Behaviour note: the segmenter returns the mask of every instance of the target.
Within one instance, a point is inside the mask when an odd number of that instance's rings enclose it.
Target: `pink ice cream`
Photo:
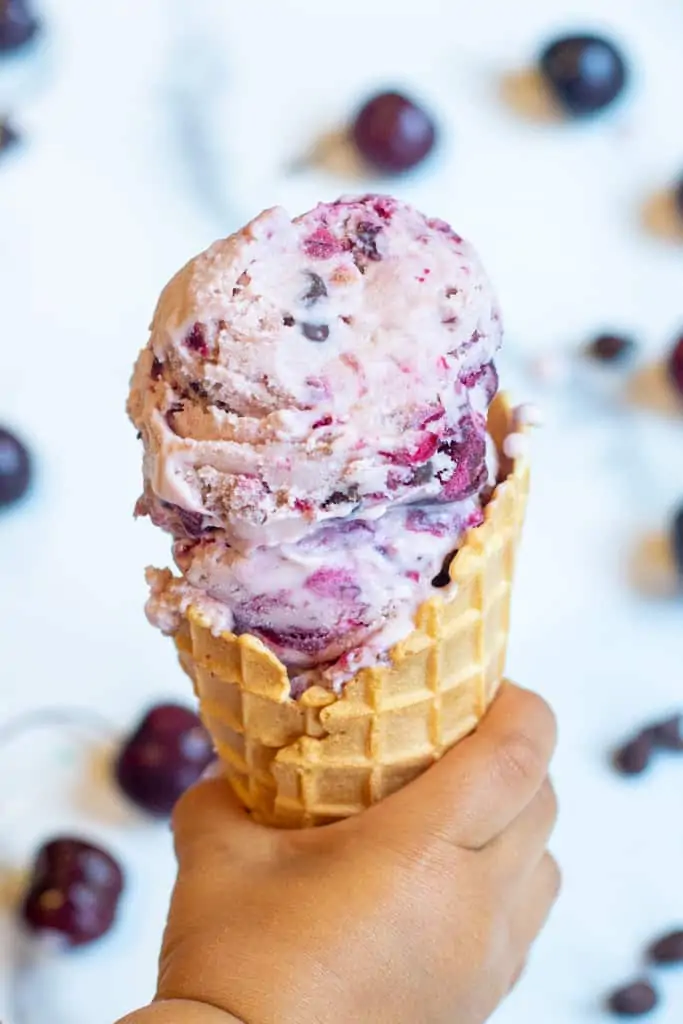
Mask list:
[[[215,629],[256,634],[285,662],[299,686],[311,676],[335,686],[356,668],[378,658],[412,628],[415,611],[436,586],[448,584],[441,569],[467,530],[482,521],[482,506],[495,479],[495,458],[486,431],[486,411],[498,385],[493,359],[501,340],[500,318],[491,288],[474,251],[445,224],[387,197],[367,196],[323,205],[293,222],[282,209],[267,211],[241,231],[191,261],[164,289],[134,375],[128,409],[144,443],[144,491],[137,510],[174,535],[174,557],[182,577],[152,571],[148,614],[165,632],[174,632],[187,605],[199,605]]]

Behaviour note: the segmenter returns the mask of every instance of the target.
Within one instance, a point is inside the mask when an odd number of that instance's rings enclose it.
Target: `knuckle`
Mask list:
[[[504,779],[513,781],[534,782],[544,776],[546,768],[545,760],[537,743],[527,732],[517,731],[509,734],[497,749],[497,769]]]
[[[453,843],[436,829],[428,835],[408,841],[393,842],[386,837],[378,837],[372,845],[381,852],[384,862],[390,862],[400,871],[405,871],[408,878],[414,881],[418,878],[422,878],[423,884],[427,884],[433,879],[440,886],[454,875],[456,859]]]

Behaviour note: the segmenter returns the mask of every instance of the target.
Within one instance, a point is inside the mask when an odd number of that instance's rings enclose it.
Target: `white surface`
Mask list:
[[[49,45],[19,65],[0,66],[0,107],[11,105],[27,134],[27,146],[0,165],[0,417],[26,434],[38,458],[38,485],[30,503],[0,522],[1,719],[44,704],[89,705],[125,729],[145,703],[160,695],[189,695],[170,648],[143,620],[143,565],[167,560],[167,541],[130,514],[139,486],[139,451],[123,410],[129,372],[161,285],[185,259],[268,204],[283,202],[293,211],[366,185],[316,172],[285,173],[319,130],[336,125],[374,85],[398,83],[419,91],[442,118],[444,145],[431,167],[407,180],[366,184],[395,192],[451,222],[476,243],[497,283],[506,315],[508,381],[518,396],[542,398],[548,423],[535,442],[534,492],[517,590],[510,672],[552,698],[563,733],[556,768],[563,813],[555,845],[565,871],[565,892],[522,986],[496,1017],[497,1024],[581,1024],[602,1019],[597,1003],[605,988],[630,977],[644,942],[683,918],[680,867],[683,852],[682,763],[661,763],[645,781],[623,782],[605,766],[605,751],[629,730],[681,703],[681,606],[647,606],[630,594],[623,581],[623,559],[637,530],[659,522],[683,491],[682,426],[619,410],[591,380],[539,394],[519,370],[523,355],[570,347],[603,325],[633,329],[654,354],[680,329],[683,252],[649,239],[638,225],[642,200],[683,168],[679,102],[683,91],[683,7],[668,0],[588,0],[389,3],[347,0],[342,13],[319,0],[255,0],[238,6],[217,0],[123,0],[109,4],[78,0],[44,0]],[[99,946],[42,970],[28,987],[33,1017],[19,1022],[0,1004],[5,1024],[104,1024],[149,998],[173,866],[167,829],[135,821],[103,783],[84,792],[81,754],[68,759],[68,736],[45,732],[45,743],[35,735],[0,754],[0,862],[20,870],[42,837],[75,826],[118,849],[132,880],[118,931]],[[524,64],[555,30],[599,24],[624,40],[637,73],[632,99],[615,115],[593,124],[542,128],[521,122],[500,103],[499,75]],[[653,1020],[665,1024],[683,1019],[683,980],[667,976],[668,1006]],[[8,976],[9,952],[0,974],[0,995]]]

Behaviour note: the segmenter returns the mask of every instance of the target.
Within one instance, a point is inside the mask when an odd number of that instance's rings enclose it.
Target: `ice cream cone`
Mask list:
[[[528,463],[523,454],[513,461],[504,452],[505,438],[520,429],[505,398],[499,395],[490,408],[489,431],[498,448],[501,463],[500,482],[485,509],[485,522],[467,534],[449,570],[457,589],[449,601],[440,594],[425,602],[418,611],[415,629],[391,650],[386,664],[359,670],[338,695],[315,685],[293,700],[286,668],[260,640],[250,635],[213,635],[196,609],[190,608],[175,640],[182,665],[193,681],[203,716],[236,794],[262,823],[294,828],[323,824],[352,815],[404,786],[475,728],[495,695],[503,676],[508,634],[512,576],[528,493]]]

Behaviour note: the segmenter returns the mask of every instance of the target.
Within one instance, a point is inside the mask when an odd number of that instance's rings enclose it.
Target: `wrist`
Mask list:
[[[226,1012],[211,1006],[193,1001],[183,1000],[165,1000],[160,1002],[156,1002],[123,1018],[118,1024],[244,1024],[239,1019]]]

